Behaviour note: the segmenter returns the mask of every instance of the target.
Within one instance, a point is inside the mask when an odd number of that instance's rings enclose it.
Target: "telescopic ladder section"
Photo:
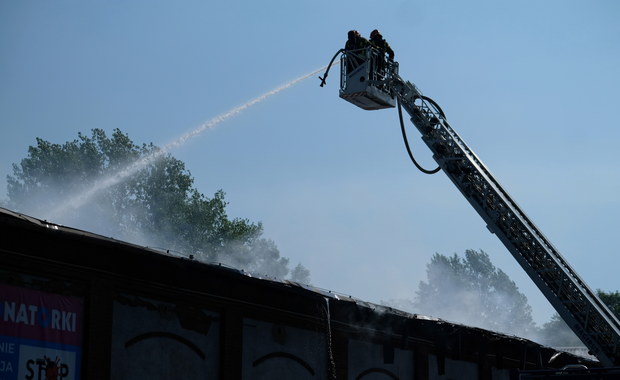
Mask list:
[[[493,176],[483,163],[450,126],[439,106],[427,97],[422,96],[419,90],[412,84],[403,80],[396,74],[390,86],[396,95],[401,105],[409,114],[413,123],[422,134],[422,138],[434,154],[434,158],[446,174],[485,221],[489,230],[496,234],[550,302],[562,318],[602,364],[607,366],[620,365],[620,322],[570,266],[527,216]]]

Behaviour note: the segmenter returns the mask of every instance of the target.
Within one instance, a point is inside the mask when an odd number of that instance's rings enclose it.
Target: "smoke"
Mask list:
[[[539,341],[539,331],[533,320],[530,306],[525,295],[521,293],[515,283],[501,270],[493,266],[488,255],[482,251],[467,250],[463,259],[455,255],[451,257],[435,254],[427,267],[427,281],[421,281],[414,298],[410,300],[394,300],[382,301],[386,305],[412,313],[430,316],[461,324],[477,327],[501,333]]]
[[[532,319],[531,308],[525,295],[521,293],[516,285],[503,271],[492,264],[488,255],[482,251],[466,250],[464,259],[456,255],[451,257],[435,254],[427,267],[427,280],[420,282],[415,297],[411,299],[394,299],[381,302],[385,305],[411,313],[429,316],[464,325],[471,326],[528,339],[546,345],[560,348],[578,348],[584,346],[557,314],[541,326],[537,326]]]
[[[110,175],[99,179],[90,187],[78,193],[71,194],[58,206],[46,213],[46,218],[52,220],[56,220],[60,218],[68,212],[81,208],[92,200],[96,194],[105,189],[120,183],[157,160],[174,149],[183,145],[189,140],[214,127],[224,121],[242,112],[252,106],[259,103],[304,80],[309,78],[326,69],[328,66],[324,66],[263,94],[212,119],[202,124],[193,130],[179,137],[175,140],[165,145],[162,149],[129,164],[124,168]]]
[[[483,311],[486,303],[477,292],[454,288],[451,296],[438,298],[438,302],[420,303],[413,299],[393,299],[381,301],[381,304],[410,313],[432,317],[463,325],[476,327],[508,335],[517,336],[539,342],[543,341],[535,325],[531,325],[515,323],[510,315],[515,311],[511,310],[512,301],[509,295],[498,294],[493,296],[493,302],[505,306],[505,311],[492,315]]]
[[[61,176],[44,179],[46,186],[33,187],[31,192],[11,201],[17,211],[53,222],[68,225],[105,236],[153,248],[159,248],[173,254],[184,256],[194,255],[197,259],[207,262],[217,262],[247,271],[262,276],[281,279],[288,278],[294,281],[309,283],[310,279],[308,270],[300,264],[290,270],[288,258],[280,257],[277,247],[273,241],[256,236],[242,241],[227,241],[225,246],[212,250],[208,247],[203,247],[201,251],[183,241],[183,237],[176,235],[170,231],[147,229],[141,228],[140,222],[149,211],[142,208],[139,202],[126,202],[121,205],[114,202],[115,194],[124,193],[124,183],[168,155],[170,151],[182,146],[191,139],[255,105],[326,69],[325,66],[288,82],[249,101],[207,121],[191,131],[180,136],[162,148],[155,148],[149,153],[121,167],[112,173],[95,179],[92,172],[65,170]],[[166,209],[154,204],[148,204],[149,209]]]
[[[110,200],[114,198],[115,186],[95,193],[89,201],[73,212],[63,214],[63,224],[111,238],[154,249],[181,257],[194,257],[197,261],[213,264],[220,264],[242,270],[255,276],[281,280],[285,279],[302,283],[310,283],[310,272],[300,264],[291,269],[289,259],[281,256],[278,248],[274,241],[261,237],[261,232],[235,240],[224,240],[221,245],[214,247],[208,245],[198,246],[178,234],[178,230],[165,225],[156,230],[143,226],[142,222],[149,219],[148,213],[152,210],[166,210],[171,206],[160,198],[159,203],[149,202],[146,210],[143,203],[124,203],[121,209]],[[45,191],[37,196],[29,194],[28,203],[20,204],[15,210],[28,215],[38,216],[45,208],[54,203],[53,196],[74,180],[65,177],[65,181],[47,186]],[[189,235],[193,232],[188,229]]]

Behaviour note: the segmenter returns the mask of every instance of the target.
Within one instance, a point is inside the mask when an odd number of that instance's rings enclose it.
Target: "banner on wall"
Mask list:
[[[0,284],[0,380],[80,380],[81,346],[82,342],[83,298],[55,294],[35,290]]]

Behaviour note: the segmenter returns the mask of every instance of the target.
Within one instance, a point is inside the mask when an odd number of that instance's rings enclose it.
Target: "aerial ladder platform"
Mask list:
[[[620,321],[586,284],[501,185],[485,165],[449,124],[443,111],[431,98],[424,96],[414,84],[401,78],[398,73],[398,63],[388,59],[376,49],[367,48],[356,50],[340,50],[334,57],[341,53],[341,70],[340,97],[366,110],[401,107],[410,115],[410,120],[422,135],[422,139],[431,150],[435,161],[487,224],[487,228],[498,237],[545,296],[561,317],[600,362],[605,366],[620,366]],[[323,86],[329,70],[329,66],[323,78]]]

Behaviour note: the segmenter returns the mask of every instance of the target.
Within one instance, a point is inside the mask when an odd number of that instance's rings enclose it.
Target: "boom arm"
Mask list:
[[[433,158],[487,224],[488,229],[498,237],[546,297],[563,319],[595,356],[606,366],[620,365],[620,322],[578,275],[502,187],[483,163],[452,128],[439,107],[429,99],[422,96],[418,89],[395,74],[388,85],[402,106],[411,117],[411,121],[421,133],[423,140],[433,153]]]
[[[546,297],[562,318],[604,366],[620,365],[620,322],[571,267],[498,182],[484,164],[451,127],[440,107],[431,99],[422,95],[415,85],[402,79],[398,73],[398,63],[386,60],[377,50],[369,48],[343,52],[340,97],[364,109],[370,110],[393,107],[396,102],[409,113],[412,122],[422,135],[423,140],[433,153],[433,158],[487,224],[487,228],[498,237]]]

